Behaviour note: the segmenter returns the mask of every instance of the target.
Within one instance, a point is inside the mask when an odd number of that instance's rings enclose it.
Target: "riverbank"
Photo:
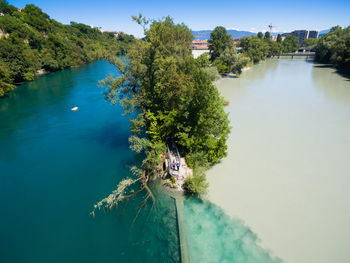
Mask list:
[[[349,165],[350,143],[348,135],[350,131],[350,83],[329,68],[315,66],[311,61],[295,59],[270,59],[253,67],[248,71],[243,72],[240,78],[225,78],[218,81],[217,86],[224,97],[231,102],[226,108],[229,113],[232,129],[228,142],[228,157],[208,171],[207,176],[210,183],[209,200],[223,208],[230,217],[241,219],[261,240],[261,246],[269,249],[286,263],[311,263],[347,262],[350,236],[350,195],[348,190],[350,169]]]

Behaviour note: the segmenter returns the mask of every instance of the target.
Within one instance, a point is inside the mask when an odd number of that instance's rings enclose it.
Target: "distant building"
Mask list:
[[[319,32],[314,30],[313,31],[309,31],[309,35],[308,38],[313,38],[317,39],[319,36]]]
[[[101,33],[102,31],[102,27],[98,27],[91,25],[90,26],[91,28],[96,29],[98,29]]]
[[[120,35],[123,35],[125,33],[121,31],[104,31],[107,32],[112,33],[116,38]]]
[[[193,40],[192,43],[191,48],[195,50],[207,50],[209,49],[208,44],[208,40]]]
[[[308,38],[309,32],[310,31],[304,30],[295,30],[290,33],[286,33],[282,34],[282,36],[293,35],[293,36],[297,36],[299,41],[299,44],[301,44],[304,40]]]
[[[320,32],[313,30],[314,31],[302,30],[296,30],[289,33],[285,33],[281,35],[284,37],[286,37],[288,35],[293,35],[298,37],[299,43],[300,45],[305,39],[312,38],[318,38],[318,33]]]

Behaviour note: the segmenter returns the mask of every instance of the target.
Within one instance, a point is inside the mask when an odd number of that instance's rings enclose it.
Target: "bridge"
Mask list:
[[[315,56],[315,52],[298,52],[294,53],[285,53],[277,55],[272,56],[274,57],[278,57],[279,58],[281,56],[291,56],[292,58],[295,57],[313,57]]]

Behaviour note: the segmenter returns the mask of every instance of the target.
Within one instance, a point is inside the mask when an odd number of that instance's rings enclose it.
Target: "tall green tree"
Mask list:
[[[264,39],[269,40],[271,39],[270,32],[268,31],[266,31],[264,37]]]
[[[318,39],[312,38],[307,38],[309,39],[305,39],[302,43],[301,46],[304,47],[315,47],[318,41]]]
[[[250,37],[243,37],[240,42],[240,45],[242,48],[243,53],[247,55],[251,60],[253,63],[257,63],[262,60],[265,60],[268,55],[269,55],[270,47],[266,40],[261,39],[256,36],[252,36]]]
[[[269,56],[275,56],[281,54],[283,50],[282,43],[275,41],[269,41],[270,48],[269,52]]]
[[[209,44],[209,48],[210,58],[212,62],[222,54],[227,47],[230,47],[234,45],[233,40],[231,35],[227,34],[227,30],[223,27],[222,26],[218,26],[211,32],[210,39],[208,42]]]
[[[282,38],[281,34],[278,34],[277,37],[277,43],[282,43]]]
[[[283,42],[283,52],[285,53],[294,52],[298,50],[299,46],[299,42],[297,37],[292,35],[287,35]]]
[[[262,32],[258,32],[257,37],[261,39],[263,38],[263,33]]]
[[[122,75],[116,78],[108,78],[100,82],[107,87],[105,92],[107,100],[114,104],[118,102],[123,106],[126,112],[139,112],[137,118],[132,121],[133,141],[140,142],[146,139],[149,150],[143,163],[143,168],[150,174],[157,170],[157,160],[156,156],[162,153],[166,154],[164,146],[169,138],[175,141],[190,165],[195,165],[192,156],[201,155],[201,164],[212,164],[217,162],[226,155],[226,140],[230,129],[227,115],[224,111],[222,99],[203,67],[193,58],[190,47],[192,40],[191,31],[184,24],[175,24],[172,19],[168,17],[158,21],[152,21],[148,29],[143,22],[148,20],[135,19],[145,26],[145,41],[141,40],[136,41],[125,60],[114,58],[113,62],[118,68]],[[156,151],[157,147],[163,151]]]
[[[320,38],[317,42],[315,47],[316,55],[315,59],[320,62],[325,63],[329,63],[340,70],[349,74],[350,74],[350,26],[343,29],[339,26],[331,28],[330,32]]]

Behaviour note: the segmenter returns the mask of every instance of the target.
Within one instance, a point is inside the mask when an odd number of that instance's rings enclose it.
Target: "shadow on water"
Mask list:
[[[319,64],[315,64],[313,68],[312,73],[313,79],[317,89],[322,92],[325,96],[325,98],[329,98],[337,102],[341,102],[344,105],[350,105],[350,102],[348,94],[350,90],[349,80],[350,81],[349,77],[346,77],[330,65]]]
[[[194,198],[190,198],[185,201],[185,211],[191,260],[192,263],[206,262],[235,263],[278,263],[283,262],[278,258],[274,257],[271,252],[263,248],[259,244],[260,240],[241,220],[234,218],[230,218],[222,209],[208,201],[203,201]]]
[[[115,122],[104,123],[101,127],[91,129],[83,136],[81,136],[83,139],[93,141],[111,148],[117,149],[118,148],[122,148],[124,149],[129,147],[129,142],[125,138],[125,134],[128,134],[129,132],[128,128],[123,121],[119,121]]]
[[[332,64],[323,64],[316,62],[312,61],[314,65],[315,68],[325,68],[333,70],[333,73],[336,74],[340,75],[341,76],[347,80],[348,81],[350,81],[350,74],[335,68]]]

